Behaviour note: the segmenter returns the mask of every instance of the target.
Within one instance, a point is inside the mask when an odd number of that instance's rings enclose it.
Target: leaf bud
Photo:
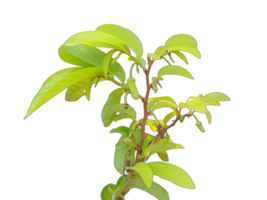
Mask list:
[[[196,124],[197,127],[203,132],[205,132],[205,129],[203,127],[201,122],[199,120]]]

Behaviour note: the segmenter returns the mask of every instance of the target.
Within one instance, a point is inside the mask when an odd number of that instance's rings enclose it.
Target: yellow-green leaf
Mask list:
[[[118,38],[126,45],[134,51],[138,57],[141,57],[143,53],[142,43],[141,42],[137,36],[131,31],[123,27],[111,24],[105,24],[107,25],[102,25],[97,28],[96,31],[99,32],[103,32],[114,36]]]
[[[57,76],[50,81],[45,84],[36,95],[33,100],[27,113],[24,119],[25,119],[36,110],[45,103],[59,93],[68,87],[81,80],[88,77],[92,77],[98,75],[103,75],[103,70],[98,68],[89,68],[75,67],[68,71],[62,73]]]
[[[110,66],[110,63],[112,59],[112,55],[118,50],[112,50],[108,52],[105,56],[103,60],[103,71],[105,78],[107,78],[109,66]]]
[[[68,101],[76,101],[82,97],[85,93],[84,92],[86,85],[88,82],[89,81],[95,77],[90,77],[88,78],[86,78],[79,81],[68,87],[65,95],[65,100]]]
[[[159,152],[157,153],[161,160],[167,162],[169,161],[168,155],[166,151],[161,151],[163,152]]]
[[[192,79],[193,79],[192,75],[185,69],[181,67],[172,65],[169,65],[164,67],[159,70],[158,75],[160,77],[164,75],[178,75]]]
[[[183,149],[184,147],[182,145],[173,143],[169,141],[165,141],[161,142],[158,142],[154,144],[153,145],[148,147],[144,153],[144,155],[157,153],[158,152],[174,149],[181,148]]]
[[[73,46],[79,44],[84,44],[93,47],[101,47],[114,48],[122,51],[128,53],[130,53],[129,50],[120,39],[112,35],[101,32],[87,31],[89,32],[86,32],[78,33],[70,37],[64,44],[64,45],[69,46]]]
[[[200,53],[197,48],[197,43],[195,39],[191,36],[186,34],[177,34],[179,35],[175,35],[168,39],[166,43],[165,44],[165,48],[169,50],[169,52],[177,50],[184,51],[190,53],[198,58],[201,58]]]
[[[166,48],[163,46],[161,46],[157,48],[154,53],[155,54],[160,56],[166,54]]]
[[[196,112],[205,113],[206,113],[206,104],[203,102],[199,100],[194,100],[187,102],[185,105],[189,108],[190,108],[196,111]]]
[[[150,188],[152,184],[153,180],[153,175],[151,170],[147,164],[143,162],[140,162],[136,164],[132,167],[126,167],[126,169],[130,169],[136,171],[140,176],[143,180],[147,187]]]
[[[122,119],[128,119],[126,118],[132,119],[130,115],[126,114],[119,114],[114,117],[114,121],[116,122]]]
[[[136,117],[136,113],[134,109],[130,106],[129,105],[127,109],[126,110],[124,104],[114,104],[106,107],[105,108],[103,111],[104,112],[118,112],[130,115],[133,120],[135,120]]]
[[[206,114],[209,124],[211,124],[211,115],[209,111],[207,109]]]
[[[217,101],[228,101],[231,99],[228,96],[222,93],[216,92],[212,93],[210,93],[202,97],[200,100],[201,101],[207,104],[208,103],[214,102]]]
[[[164,121],[164,125],[166,126],[169,120],[178,114],[176,112],[172,112],[167,115],[165,117],[163,121]],[[181,108],[180,107],[180,109],[181,109]]]
[[[177,109],[177,105],[172,103],[172,102],[164,100],[159,102],[153,107],[152,111],[153,109],[153,111],[160,108],[166,107],[173,108],[171,109],[175,110]]]
[[[184,54],[177,50],[175,51],[171,52],[175,54],[180,58],[187,64],[188,64],[188,61]]]
[[[190,189],[195,189],[195,186],[192,180],[188,174],[182,169],[174,165],[168,163],[156,162],[150,162],[152,163],[147,163],[147,164],[151,169],[154,175],[159,176],[159,177],[167,180],[170,181],[179,186]]]

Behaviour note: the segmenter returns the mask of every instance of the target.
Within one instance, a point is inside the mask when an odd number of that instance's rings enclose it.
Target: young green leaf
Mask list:
[[[142,152],[145,152],[146,148],[148,148],[149,144],[154,140],[155,136],[151,135],[147,133],[146,134],[145,132],[146,136],[144,140],[142,148]]]
[[[195,39],[192,36],[184,34],[177,34],[179,35],[175,35],[168,39],[166,43],[165,44],[165,48],[170,52],[177,50],[185,51],[189,53],[190,53],[198,58],[201,58],[200,53],[197,48],[197,43]]]
[[[185,105],[190,109],[192,109],[196,111],[196,112],[205,113],[206,113],[206,104],[203,102],[199,100],[194,100],[187,102]]]
[[[132,138],[132,142],[135,144],[139,144],[141,139],[141,131],[139,125],[137,125],[135,129],[133,131],[132,136],[133,134]],[[137,121],[136,122],[132,122],[129,129],[132,129],[133,127],[136,123],[140,123]]]
[[[110,94],[108,99],[104,106],[101,114],[102,120],[104,124],[105,127],[109,126],[114,119],[116,115],[116,112],[106,112],[105,109],[110,106],[113,105],[115,105],[119,103],[121,99],[122,94],[125,92],[125,89],[121,88],[119,88],[115,90]]]
[[[87,68],[78,67],[74,68],[71,68],[73,69],[60,74],[56,77],[44,85],[36,95],[33,100],[27,113],[24,119],[25,119],[37,109],[49,100],[62,91],[73,84],[85,78],[92,77],[98,75],[103,75],[103,71],[102,69],[94,68]]]
[[[89,79],[87,83],[85,88],[86,92],[85,92],[87,100],[89,101],[90,99],[90,94],[92,86],[94,83],[95,77],[91,77],[93,78]]]
[[[147,163],[147,164],[151,169],[154,175],[159,176],[159,177],[170,181],[179,186],[190,189],[195,189],[195,186],[192,180],[188,174],[182,169],[174,165],[168,163],[156,162],[150,162],[152,163]]]
[[[147,165],[147,164],[143,162],[140,162],[136,164],[132,167],[128,167],[128,169],[130,169],[136,171],[141,177],[145,183],[148,188],[150,188],[152,184],[153,180],[153,175],[151,170]]]
[[[154,54],[161,56],[165,55],[167,50],[164,46],[160,46],[155,50]]]
[[[159,200],[170,200],[169,197],[168,192],[161,186],[154,182],[152,182],[152,184],[150,188],[148,188],[142,178],[138,175],[136,175],[134,180],[131,180],[129,185],[128,188],[137,188],[143,190],[148,193],[152,195]]]
[[[111,24],[105,24],[107,25],[102,25],[97,28],[96,31],[99,32],[103,32],[114,36],[118,38],[126,45],[134,51],[139,58],[142,56],[143,52],[142,44],[138,37],[132,32],[129,30],[123,27]]]
[[[116,122],[122,119],[128,119],[126,118],[132,119],[130,115],[126,114],[119,114],[114,117],[114,121]]]
[[[230,101],[230,98],[226,95],[222,93],[216,92],[212,93],[210,93],[202,97],[200,100],[201,101],[207,104],[208,103],[219,101]]]
[[[70,46],[62,45],[59,49],[59,55],[62,60],[68,63],[84,67],[97,67],[103,69],[103,64],[105,56],[106,58],[106,53],[105,53],[98,49],[83,44],[79,44],[74,46]],[[125,73],[123,69],[119,63],[115,61],[115,63],[109,65],[108,72],[116,76],[123,84],[125,80]]]
[[[164,75],[178,75],[183,76],[188,78],[193,79],[192,75],[185,69],[181,67],[172,65],[169,65],[164,67],[159,70],[158,75],[160,77]]]
[[[173,143],[169,141],[164,141],[162,142],[158,142],[154,144],[151,146],[150,146],[145,150],[144,155],[150,154],[151,155],[158,152],[174,149],[181,148],[183,149],[184,147],[182,145]]]
[[[173,51],[171,52],[175,54],[180,58],[187,64],[188,64],[188,61],[184,54],[177,50],[175,51]]]
[[[207,109],[206,114],[209,124],[211,124],[211,115],[209,111]]]
[[[114,50],[114,49],[110,51],[105,55],[105,56],[103,60],[103,71],[105,78],[107,78],[109,66],[110,66],[110,63],[112,59],[112,55],[118,50]]]
[[[155,110],[161,108],[166,107],[173,108],[171,109],[175,110],[177,109],[177,105],[172,103],[173,102],[163,100],[163,101],[158,102],[153,108],[152,110],[154,111]]]
[[[152,58],[152,60],[161,60],[161,57],[158,55],[152,53],[148,53],[148,56]]]
[[[104,110],[103,108],[103,112],[110,112],[115,113],[113,112],[118,112],[122,113],[127,114],[134,120],[136,119],[136,113],[134,109],[130,106],[126,109],[125,110],[124,104],[111,104],[113,105],[106,106]]]
[[[65,95],[65,100],[68,101],[76,101],[82,97],[84,95],[85,95],[84,91],[87,83],[88,83],[89,80],[94,79],[90,77],[88,78],[86,78],[79,81],[68,87]]]
[[[169,161],[168,155],[166,151],[161,151],[163,152],[159,152],[157,153],[161,160],[167,162]]]
[[[168,121],[172,118],[178,114],[176,112],[172,112],[167,115],[165,117],[163,121],[164,121],[164,125],[167,125]]]
[[[126,137],[129,136],[130,130],[130,128],[124,126],[120,126],[120,127],[115,128],[110,131],[110,133],[119,133]]]

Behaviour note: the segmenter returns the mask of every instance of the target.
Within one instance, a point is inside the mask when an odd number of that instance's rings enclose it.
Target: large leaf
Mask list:
[[[228,101],[231,99],[228,96],[222,93],[216,92],[212,93],[210,93],[202,97],[200,100],[201,101],[207,104],[208,103],[219,101]]]
[[[104,124],[105,127],[109,126],[114,119],[115,115],[116,117],[116,112],[106,112],[105,109],[110,106],[113,105],[118,104],[120,101],[122,95],[125,91],[125,89],[121,88],[119,88],[115,90],[110,94],[108,99],[104,106],[101,114],[102,120]]]
[[[68,87],[81,80],[88,77],[92,77],[98,75],[103,75],[103,70],[98,68],[89,68],[75,67],[77,68],[72,68],[72,70],[67,71],[60,74],[56,77],[44,85],[37,94],[34,98],[26,115],[24,119],[25,119],[37,109],[53,97]]]
[[[142,162],[140,162],[136,164],[132,167],[127,167],[127,169],[130,169],[136,171],[140,176],[143,180],[148,188],[150,188],[152,184],[153,180],[153,175],[151,170],[146,163]]]
[[[145,183],[139,175],[136,175],[135,178],[135,180],[131,180],[129,185],[128,187],[129,189],[133,188],[137,188],[145,191],[152,195],[159,200],[170,200],[169,197],[168,192],[161,186],[154,182],[152,182],[152,184],[150,188],[147,187]]]
[[[179,186],[191,189],[195,189],[195,186],[192,180],[188,174],[182,169],[174,165],[168,163],[156,162],[150,162],[152,163],[147,163],[147,164],[151,169],[154,175],[159,176],[159,177],[170,181]]]
[[[124,45],[122,41],[118,38],[109,34],[108,34],[101,32],[87,31],[89,32],[86,32],[78,33],[70,37],[64,44],[64,45],[69,46],[73,46],[79,44],[84,44],[93,47],[101,47],[114,48],[120,50],[124,52],[130,53],[128,48]]]
[[[113,184],[110,184],[106,185],[103,189],[101,193],[101,199],[104,200],[112,200],[112,194],[110,193],[108,188],[111,188],[109,189],[114,190],[116,187],[117,186]]]
[[[70,46],[62,45],[59,49],[59,55],[62,60],[68,63],[84,67],[97,67],[103,69],[103,62],[106,55],[105,53],[98,49],[85,45],[81,44],[79,44],[74,46]],[[123,69],[119,63],[115,62],[109,66],[108,71],[110,73],[114,75],[120,79],[123,84],[125,80],[125,73]],[[111,57],[111,61],[113,60]]]
[[[111,105],[110,105],[104,108],[106,109],[103,109],[103,112],[110,112],[115,113],[113,112],[118,112],[130,115],[133,120],[135,120],[136,116],[136,113],[134,109],[130,106],[129,105],[127,109],[125,109],[124,104],[113,104]]]
[[[159,70],[158,75],[160,77],[164,75],[178,75],[183,76],[188,78],[193,79],[192,75],[185,69],[181,67],[172,65],[169,65],[164,67]]]
[[[143,50],[141,42],[137,36],[134,33],[127,29],[120,26],[115,25],[111,24],[105,24],[107,25],[102,25],[97,28],[96,31],[103,32],[114,36],[118,38],[125,44],[135,52],[138,57],[141,57],[143,52]]]
[[[195,39],[192,36],[184,34],[177,34],[179,35],[175,35],[168,39],[166,43],[165,44],[165,48],[168,49],[169,52],[177,50],[185,51],[189,53],[190,53],[198,58],[201,58],[200,53],[197,48],[197,43]]]

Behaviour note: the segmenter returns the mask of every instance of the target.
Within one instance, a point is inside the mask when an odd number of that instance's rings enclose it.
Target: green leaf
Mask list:
[[[145,132],[146,136],[144,140],[142,148],[142,152],[145,152],[146,148],[148,148],[149,144],[154,140],[155,136],[151,135],[147,133],[146,134]]]
[[[197,100],[193,100],[188,102],[185,104],[189,109],[192,109],[196,111],[196,112],[205,113],[206,113],[206,104],[204,102]]]
[[[147,110],[150,110],[156,102],[157,101],[151,101],[147,103]]]
[[[142,162],[140,162],[136,164],[132,167],[127,167],[127,169],[130,169],[136,171],[141,177],[145,183],[148,188],[150,188],[152,184],[153,180],[153,175],[151,170],[146,163]]]
[[[209,124],[211,124],[211,115],[209,111],[207,109],[206,114]]]
[[[152,111],[153,109],[153,111],[160,108],[166,107],[173,108],[171,109],[175,110],[177,109],[177,105],[172,103],[173,102],[168,101],[164,101],[164,100],[159,102],[153,107]]]
[[[43,86],[39,91],[34,98],[26,115],[24,119],[25,119],[36,110],[45,103],[59,93],[68,87],[81,80],[88,77],[92,77],[98,75],[103,75],[103,71],[102,69],[94,68],[85,68],[78,67],[74,68],[71,68],[73,69],[60,74],[50,81]]]
[[[112,191],[113,190],[116,188],[116,185],[112,184],[107,184],[109,185],[106,185],[103,189],[101,193],[101,199],[104,200],[112,200],[112,195],[109,191],[108,189],[109,187]]]
[[[226,95],[222,93],[216,92],[212,93],[210,93],[202,97],[200,100],[201,101],[207,104],[208,103],[219,101],[230,101],[230,98]]]
[[[105,78],[107,78],[109,66],[110,66],[110,63],[112,59],[112,55],[118,50],[114,50],[114,49],[110,51],[105,55],[103,62],[103,71]]]
[[[142,43],[141,42],[137,36],[134,33],[127,29],[123,27],[111,24],[105,24],[107,25],[102,25],[97,28],[96,31],[101,32],[103,32],[114,36],[118,38],[125,44],[135,52],[138,57],[141,57],[143,53]]]
[[[146,61],[142,58],[140,58],[141,65],[144,66],[146,65]]]
[[[164,67],[159,70],[158,75],[160,77],[164,75],[178,75],[183,76],[188,78],[193,79],[192,75],[185,69],[181,67],[172,65],[169,65]]]
[[[119,114],[115,116],[114,121],[116,122],[122,119],[124,119],[128,118],[132,119],[130,115],[126,114]]]
[[[105,127],[109,126],[114,119],[116,115],[116,112],[106,112],[105,109],[110,106],[113,105],[115,105],[119,103],[121,99],[122,94],[125,92],[125,89],[121,88],[119,88],[115,90],[110,94],[108,99],[104,106],[101,114],[102,120],[104,124]]]
[[[126,153],[127,149],[125,145],[119,145],[121,146],[117,146],[115,150],[114,163],[114,165],[117,171],[121,174],[123,174],[124,168],[125,165],[124,160]],[[126,138],[125,136],[121,136],[120,141],[119,139],[118,143],[124,141],[125,137]]]
[[[158,55],[152,53],[148,53],[148,56],[152,58],[152,60],[161,60],[161,57]]]
[[[88,78],[86,78],[79,81],[68,87],[66,92],[65,99],[67,101],[76,101],[82,97],[85,93],[84,92],[86,85],[91,79],[95,79],[91,77],[90,77]]]
[[[140,144],[141,138],[141,131],[139,125],[137,125],[135,129],[133,131],[132,141],[136,146],[136,144]],[[137,120],[136,122],[132,122],[130,126],[130,129],[132,129],[135,123],[139,123]]]
[[[110,133],[119,133],[126,137],[128,136],[130,132],[130,128],[124,126],[120,126],[120,127],[115,128],[110,131]]]
[[[221,104],[218,102],[209,102],[211,103],[206,103],[206,105],[214,105],[219,106]]]
[[[158,142],[154,144],[153,145],[148,147],[144,153],[144,155],[150,154],[150,155],[158,152],[174,149],[181,148],[183,149],[184,147],[182,145],[173,143],[169,141],[164,141],[162,142]]]
[[[163,121],[164,121],[164,125],[166,126],[169,120],[178,114],[176,112],[172,112],[167,115],[165,117]]]
[[[90,79],[89,80],[86,85],[85,90],[86,88],[86,92],[85,92],[87,100],[89,101],[90,99],[90,94],[92,86],[94,83],[94,81],[95,77],[94,77]]]
[[[188,61],[184,54],[179,51],[173,51],[172,53],[176,54],[179,58],[181,58],[187,65],[188,63]]]
[[[154,182],[152,182],[152,184],[150,188],[147,187],[145,183],[139,175],[138,174],[135,178],[135,180],[131,180],[129,184],[128,188],[137,188],[143,190],[148,193],[152,195],[159,200],[170,200],[169,197],[168,192],[161,186]]]
[[[126,109],[125,110],[124,104],[113,104],[111,105],[110,105],[104,108],[106,109],[102,110],[105,112],[112,112],[112,113],[116,112],[114,113],[118,112],[130,115],[133,120],[137,119],[136,118],[136,113],[134,109],[130,106]]]
[[[84,44],[93,47],[101,47],[114,48],[122,51],[128,53],[130,53],[128,48],[124,45],[122,41],[118,38],[109,34],[108,34],[101,32],[87,31],[89,32],[86,32],[78,33],[70,37],[64,44],[64,45],[69,46],[73,46],[79,44]]]
[[[154,53],[155,54],[160,56],[166,54],[166,50],[168,50],[163,46],[159,46]]]
[[[168,39],[166,43],[165,44],[165,48],[168,49],[169,52],[177,50],[185,51],[189,53],[190,53],[198,58],[201,58],[200,53],[197,48],[197,43],[195,39],[192,36],[184,34],[177,34],[179,35],[175,35]]]
[[[182,169],[174,165],[168,163],[156,162],[150,162],[152,163],[147,163],[147,164],[151,169],[154,175],[159,176],[159,177],[167,180],[170,181],[179,186],[190,189],[195,189],[195,186],[192,180],[188,174]]]
[[[161,160],[167,162],[169,161],[168,155],[166,151],[161,151],[163,152],[159,152],[157,153]]]
[[[146,121],[146,125],[149,125],[152,131],[155,131],[153,132],[157,131],[157,126],[156,128],[157,124],[155,120],[147,119]]]
[[[106,55],[107,54],[98,49],[86,45],[80,44],[74,46],[70,46],[62,45],[59,49],[59,55],[62,60],[68,63],[84,67],[97,67],[103,69],[103,62]],[[125,80],[125,73],[123,69],[119,63],[115,62],[109,66],[108,72],[116,76],[123,84]]]

